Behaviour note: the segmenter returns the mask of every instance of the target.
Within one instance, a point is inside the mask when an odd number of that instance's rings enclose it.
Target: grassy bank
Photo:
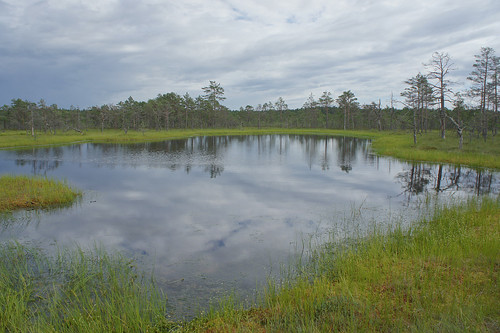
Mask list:
[[[472,201],[462,206],[441,209],[432,220],[422,222],[408,230],[396,230],[389,233],[374,232],[366,238],[338,244],[334,241],[313,252],[307,266],[300,267],[301,275],[295,279],[278,285],[272,284],[266,289],[260,306],[244,311],[236,302],[228,301],[221,308],[180,327],[179,332],[304,332],[413,331],[500,332],[500,200],[484,199],[481,204]]]
[[[246,128],[244,129],[204,129],[182,130],[158,131],[149,130],[144,132],[132,131],[128,131],[126,135],[122,130],[106,130],[102,132],[98,130],[92,130],[86,131],[82,134],[75,132],[66,132],[55,135],[40,133],[34,138],[29,135],[24,131],[10,131],[0,132],[0,149],[23,148],[36,146],[59,145],[84,142],[107,143],[128,143],[158,141],[186,138],[198,136],[248,135],[279,134],[312,134],[347,135],[353,136],[372,137],[372,132],[362,131],[344,131],[336,130],[302,129],[266,128],[261,129],[255,128]]]
[[[9,332],[154,332],[166,327],[165,312],[165,297],[156,288],[150,278],[139,273],[131,261],[118,254],[110,254],[100,248],[90,251],[84,251],[80,249],[59,251],[56,255],[50,255],[39,249],[14,243],[0,244],[0,331]]]
[[[397,229],[390,232],[376,230],[367,237],[338,242],[333,239],[325,245],[311,250],[303,265],[296,268],[299,274],[279,283],[271,283],[262,293],[256,306],[247,310],[237,301],[228,299],[219,308],[188,322],[168,322],[165,318],[165,296],[158,291],[150,277],[140,273],[132,261],[117,254],[110,255],[101,249],[91,251],[67,250],[51,256],[35,248],[12,243],[0,245],[0,331],[17,332],[319,332],[344,331],[348,332],[369,331],[487,331],[496,332],[500,330],[500,287],[498,283],[500,264],[500,198],[469,202],[463,205],[441,209],[433,219],[422,221],[408,230]]]
[[[38,134],[35,140],[23,131],[12,131],[0,132],[0,148],[5,149],[52,145],[60,145],[83,142],[110,143],[127,143],[157,141],[207,135],[211,136],[226,135],[292,134],[333,135],[361,137],[373,139],[373,147],[376,152],[382,155],[386,155],[408,160],[418,161],[439,162],[500,169],[500,138],[490,136],[486,142],[479,138],[471,137],[465,137],[463,150],[458,150],[458,140],[453,133],[449,133],[446,140],[441,139],[437,131],[419,135],[417,146],[413,145],[412,137],[409,133],[382,131],[352,131],[317,129],[294,129],[272,128],[261,129],[251,128],[244,129],[205,129],[137,132],[138,131],[130,131],[126,134],[119,130],[106,130],[102,132],[95,130],[86,131],[83,135],[76,132],[68,132],[55,135],[45,134]]]
[[[384,133],[376,137],[373,142],[373,148],[377,153],[407,160],[448,163],[451,164],[460,164],[475,167],[483,167],[500,169],[500,136],[490,137],[485,141],[480,138],[476,138],[466,137],[464,140],[463,149],[459,150],[458,140],[455,134],[450,134],[446,140],[442,140],[438,131],[433,131],[426,134],[419,135],[417,145],[414,145],[411,135],[403,133]]]
[[[0,177],[0,213],[4,212],[8,212],[20,209],[44,208],[63,206],[71,203],[82,194],[68,186],[65,182],[39,177],[15,176],[5,175]]]

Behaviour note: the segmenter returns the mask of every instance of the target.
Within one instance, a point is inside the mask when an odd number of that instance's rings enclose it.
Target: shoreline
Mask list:
[[[486,142],[478,138],[470,138],[465,142],[463,150],[458,150],[458,140],[454,138],[449,138],[445,140],[440,139],[437,131],[432,131],[428,133],[419,135],[419,142],[414,146],[410,134],[403,132],[381,131],[352,131],[317,129],[298,129],[268,128],[264,129],[249,128],[245,129],[208,129],[134,132],[124,133],[118,130],[106,130],[102,133],[97,130],[89,130],[84,135],[66,134],[39,134],[35,141],[23,131],[7,131],[0,134],[0,149],[26,149],[34,147],[40,148],[58,145],[66,145],[89,142],[94,143],[108,143],[127,144],[170,140],[187,138],[195,136],[252,135],[281,134],[312,135],[345,136],[371,139],[374,152],[381,155],[410,161],[452,164],[494,169],[500,169],[500,139],[496,136],[491,138]]]

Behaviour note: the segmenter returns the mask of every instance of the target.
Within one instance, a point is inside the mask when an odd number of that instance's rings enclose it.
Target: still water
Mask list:
[[[424,203],[460,199],[468,196],[488,193],[496,195],[500,192],[499,173],[486,170],[473,170],[462,167],[407,163],[371,154],[369,141],[355,138],[281,135],[264,136],[216,137],[200,137],[162,142],[127,145],[85,143],[76,145],[13,151],[0,151],[0,174],[35,174],[67,180],[69,184],[85,192],[82,201],[70,208],[42,213],[19,213],[15,215],[16,222],[3,223],[0,229],[0,240],[12,239],[39,244],[77,245],[87,248],[99,243],[110,249],[121,251],[154,268],[159,283],[166,291],[173,317],[190,316],[205,308],[209,301],[233,290],[250,297],[257,285],[264,283],[267,277],[279,271],[280,265],[310,237],[332,232],[340,237],[353,231],[361,232],[376,223],[410,223],[423,209]]]

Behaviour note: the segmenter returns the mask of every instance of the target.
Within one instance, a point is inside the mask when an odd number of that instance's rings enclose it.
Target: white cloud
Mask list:
[[[364,104],[379,98],[385,102],[393,91],[397,97],[402,89],[404,80],[425,69],[422,65],[436,51],[449,52],[458,68],[455,74],[462,82],[470,71],[476,54],[483,45],[499,49],[500,5],[497,0],[483,0],[472,3],[459,3],[447,0],[403,1],[330,1],[322,0],[260,1],[219,0],[155,1],[136,1],[126,0],[104,1],[9,0],[0,2],[0,104],[8,104],[12,98],[41,99],[67,107],[71,104],[85,107],[97,104],[115,103],[132,95],[137,100],[152,98],[159,93],[171,92],[198,94],[210,79],[220,82],[226,91],[226,105],[231,108],[262,103],[283,96],[291,107],[300,107],[311,92],[317,97],[325,90],[333,91],[335,96],[350,88]]]

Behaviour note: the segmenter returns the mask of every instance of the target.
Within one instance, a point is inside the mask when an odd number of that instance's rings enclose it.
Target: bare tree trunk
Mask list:
[[[440,110],[440,119],[441,123],[440,126],[441,134],[441,138],[444,139],[446,138],[445,134],[446,128],[446,124],[445,105],[445,100],[443,83],[441,83],[442,86],[441,89],[440,103],[441,101]]]
[[[462,121],[460,119],[457,121],[453,118],[451,116],[447,115],[447,116],[457,128],[457,133],[459,137],[459,149],[462,150],[463,146],[463,129],[464,129]]]
[[[463,146],[463,133],[462,129],[460,129],[458,130],[459,140],[459,149],[462,150]]]
[[[344,111],[344,124],[343,129],[346,130],[347,120],[348,115],[348,111],[347,106],[345,106]]]
[[[35,137],[34,120],[34,112],[33,107],[28,106],[30,110],[31,120],[31,134],[33,138]]]
[[[415,108],[413,111],[413,137],[414,145],[418,144],[417,143],[417,112]]]
[[[326,110],[326,119],[325,128],[328,128],[328,122],[329,114],[329,110],[328,105],[325,110]]]

